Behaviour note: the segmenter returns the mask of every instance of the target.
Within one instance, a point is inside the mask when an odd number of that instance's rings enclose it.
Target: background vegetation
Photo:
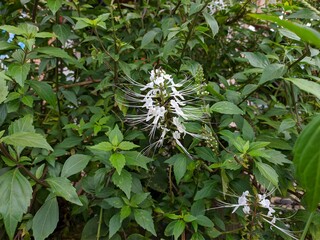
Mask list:
[[[320,88],[319,84],[320,58],[319,1],[267,1],[263,4],[253,1],[160,0],[156,1],[9,0],[0,2],[1,33],[0,38],[1,63],[0,84],[0,239],[126,239],[130,240],[155,239],[320,239],[320,217],[317,206],[320,201],[320,129],[319,110]],[[155,108],[147,108],[146,101],[153,102]],[[158,107],[166,113],[151,112]],[[157,85],[154,79],[164,82]],[[149,76],[156,72],[155,79]]]

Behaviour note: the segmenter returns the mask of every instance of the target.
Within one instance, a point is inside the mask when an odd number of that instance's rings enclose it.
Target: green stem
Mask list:
[[[315,212],[316,211],[314,211],[310,213],[308,220],[306,224],[303,232],[301,236],[300,240],[304,240],[306,236],[309,229],[310,225],[312,221],[313,216]]]
[[[100,208],[99,221],[98,226],[96,239],[99,240],[100,238],[101,228],[102,222],[103,208]]]

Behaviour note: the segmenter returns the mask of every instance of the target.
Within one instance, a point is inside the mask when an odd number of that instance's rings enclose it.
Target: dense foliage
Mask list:
[[[317,208],[320,201],[320,119],[316,115],[320,108],[320,35],[319,30],[320,14],[318,1],[266,1],[265,6],[253,1],[160,0],[156,1],[84,0],[10,0],[0,2],[1,21],[0,50],[1,57],[0,94],[0,239],[126,239],[130,240],[159,239],[320,239],[320,215]]]

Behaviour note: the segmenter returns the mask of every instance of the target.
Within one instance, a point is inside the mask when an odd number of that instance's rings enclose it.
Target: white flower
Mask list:
[[[232,213],[236,212],[239,207],[244,206],[243,211],[245,214],[249,214],[250,212],[250,208],[248,204],[248,201],[247,196],[249,195],[249,191],[244,191],[246,192],[243,192],[241,196],[238,199],[238,204],[233,205],[235,206],[235,207],[233,211],[232,212]]]
[[[213,0],[212,2],[208,4],[209,13],[211,14],[211,15],[220,10],[226,9],[225,8],[226,6],[223,0]]]
[[[258,194],[259,203],[261,207],[266,208],[268,209],[268,213],[267,215],[268,217],[272,217],[274,215],[272,214],[276,212],[275,211],[270,205],[271,203],[269,199],[266,199],[266,195],[264,194],[262,195]]]

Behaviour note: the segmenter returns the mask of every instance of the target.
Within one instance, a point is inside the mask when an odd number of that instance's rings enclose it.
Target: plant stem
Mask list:
[[[308,220],[304,228],[304,230],[301,236],[300,240],[304,240],[307,234],[309,228],[312,221],[313,216],[315,212],[316,211],[314,211],[310,213]]]
[[[101,206],[100,210],[99,219],[97,232],[96,239],[99,240],[100,238],[101,229],[102,221],[103,209]]]

